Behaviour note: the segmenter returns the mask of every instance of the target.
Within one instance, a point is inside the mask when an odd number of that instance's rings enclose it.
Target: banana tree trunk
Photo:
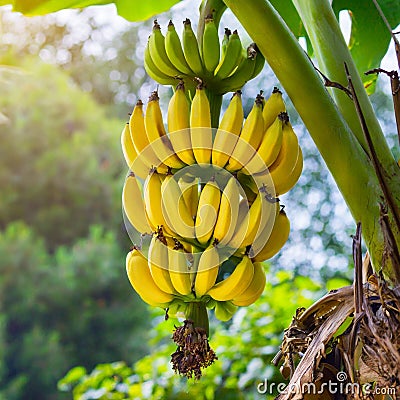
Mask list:
[[[366,148],[366,143],[352,111],[352,103],[346,99],[339,98],[337,105],[327,90],[320,76],[288,27],[280,16],[267,0],[258,0],[245,1],[237,0],[224,0],[225,4],[229,7],[258,46],[297,110],[334,178],[356,222],[362,222],[364,240],[371,256],[372,263],[376,269],[380,269],[383,261],[384,243],[382,231],[379,224],[380,212],[379,202],[383,199],[383,193]],[[368,98],[362,95],[363,110],[368,116],[368,122],[374,133],[374,144],[379,146],[379,156],[387,171],[387,176],[398,207],[400,203],[400,171],[384,141],[381,131],[370,107]],[[315,38],[325,37],[329,31],[333,31],[331,41],[343,40],[332,20],[328,17],[323,24],[315,23],[315,12],[307,25],[311,39],[315,39],[315,48],[319,45]],[[349,61],[351,57],[342,46],[338,56],[342,60],[336,61],[336,46],[332,43],[321,48],[319,56],[329,65],[332,58],[332,69],[344,61]],[[298,0],[297,5],[302,11],[309,6],[316,12],[320,4],[326,3],[323,8],[330,7],[326,1],[307,1]],[[389,216],[395,236],[400,241],[400,233],[393,222],[393,216]],[[389,264],[384,268],[387,275],[393,276],[392,268]],[[364,90],[357,81],[357,93]],[[355,70],[352,64],[351,72],[355,75]],[[334,52],[325,59],[327,52]]]

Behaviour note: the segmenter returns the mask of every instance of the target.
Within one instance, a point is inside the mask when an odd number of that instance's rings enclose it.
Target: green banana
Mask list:
[[[225,30],[223,38],[221,44],[221,53],[222,57],[224,57],[229,40],[229,38],[232,33],[230,29],[226,28],[225,29]]]
[[[217,319],[224,322],[228,321],[232,318],[238,307],[233,304],[229,301],[224,301],[226,302],[217,302],[215,306],[215,315]]]
[[[256,67],[260,62],[264,63],[264,59],[260,53],[254,50],[254,44],[251,44],[247,50],[247,57],[243,57],[241,62],[235,71],[232,75],[224,79],[215,81],[213,89],[216,93],[223,94],[232,91],[236,91],[241,89],[247,82],[253,78],[254,72]]]
[[[220,54],[220,46],[218,34],[218,29],[211,14],[205,18],[205,25],[203,34],[202,49],[202,56],[205,69],[209,72],[213,73],[219,62]]]
[[[221,80],[227,78],[231,74],[241,61],[242,53],[242,45],[237,31],[236,30],[230,35],[226,50],[226,51],[223,57],[215,69],[214,74],[217,79]]]
[[[166,74],[165,74],[157,67],[150,54],[149,46],[146,46],[146,47],[144,51],[144,65],[146,73],[154,80],[159,83],[163,85],[174,85],[176,84],[176,80],[172,77]]]
[[[168,26],[168,30],[165,37],[165,47],[166,53],[170,61],[174,66],[178,70],[183,73],[187,75],[193,75],[193,72],[190,68],[185,58],[183,51],[181,42],[174,25],[170,19]]]
[[[161,28],[156,19],[154,22],[153,29],[148,41],[148,46],[151,58],[157,66],[159,70],[165,74],[172,77],[179,76],[180,72],[176,69],[169,59],[166,52],[165,45],[165,39],[161,31]]]
[[[252,45],[253,55],[252,53],[252,58],[254,58],[256,62],[253,72],[250,78],[251,79],[255,78],[262,70],[264,66],[265,62],[265,60],[264,56],[263,56],[255,43],[253,43]]]
[[[184,56],[190,68],[197,76],[201,77],[203,74],[203,67],[199,49],[197,39],[192,29],[190,20],[186,19],[184,22],[184,29],[182,39]]]

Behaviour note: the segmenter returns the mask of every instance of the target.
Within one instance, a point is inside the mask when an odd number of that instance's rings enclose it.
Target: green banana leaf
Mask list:
[[[83,8],[96,5],[102,5],[115,3],[119,15],[129,21],[141,21],[146,20],[155,15],[159,14],[168,10],[181,0],[152,0],[148,1],[130,0],[44,0],[0,0],[0,6],[12,4],[13,11],[22,13],[28,16],[42,15],[58,11],[63,9],[74,8]]]

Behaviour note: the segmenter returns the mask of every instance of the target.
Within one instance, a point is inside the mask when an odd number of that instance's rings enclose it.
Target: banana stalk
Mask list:
[[[223,96],[212,91],[212,88],[208,89],[207,87],[206,89],[206,93],[209,100],[210,106],[211,120],[211,124],[212,128],[218,128],[220,114],[222,103]]]
[[[222,16],[227,7],[222,0],[202,0],[199,9],[200,14],[199,21],[197,29],[197,39],[199,44],[199,48],[202,48],[203,35],[205,24],[205,19],[209,14],[213,15],[214,22],[217,27],[219,26],[219,23]],[[219,119],[222,102],[222,95],[216,94],[212,91],[212,88],[206,88],[206,92],[210,103],[211,121],[212,128],[217,128],[219,123]]]
[[[205,303],[201,302],[191,302],[187,304],[185,312],[185,319],[193,321],[195,327],[199,327],[205,329],[208,338],[209,334],[209,322],[207,310]]]
[[[224,0],[225,4],[230,8],[256,43],[294,104],[334,178],[355,220],[362,223],[364,239],[371,256],[374,267],[379,269],[382,264],[384,243],[382,232],[378,222],[380,217],[379,202],[383,194],[370,159],[363,147],[365,141],[357,131],[353,133],[352,129],[356,124],[353,118],[348,117],[347,112],[342,114],[329,94],[316,70],[292,33],[280,16],[267,0],[242,1],[238,0]],[[379,151],[379,157],[384,166],[388,166],[388,182],[398,206],[400,205],[400,192],[399,188],[400,172],[386,146],[382,146]],[[330,20],[324,23],[307,24],[309,30],[315,29],[314,33],[308,32],[312,37],[333,29]],[[363,98],[363,112],[368,116],[369,130],[375,130],[376,123],[372,123],[374,117],[370,108],[365,106],[367,99]],[[332,53],[332,57],[336,57],[335,48],[332,42],[321,48],[320,57],[328,57],[327,53]],[[298,0],[296,4],[301,4],[302,10],[313,3],[314,17],[316,12],[321,13],[320,2],[305,2]],[[400,238],[400,233],[393,222],[393,215],[389,215],[396,238]],[[384,272],[393,277],[389,266]],[[382,142],[382,138],[374,141],[377,146]],[[375,136],[381,136],[380,129],[375,132]],[[360,89],[356,86],[357,94]]]

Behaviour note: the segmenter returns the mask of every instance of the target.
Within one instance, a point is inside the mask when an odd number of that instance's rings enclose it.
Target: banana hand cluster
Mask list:
[[[261,263],[253,261],[249,256],[245,255],[241,258],[235,257],[224,259],[224,252],[216,245],[209,246],[204,252],[195,254],[186,251],[182,245],[177,241],[173,244],[168,242],[161,231],[153,235],[147,255],[143,254],[141,250],[135,248],[128,253],[126,260],[126,267],[129,280],[135,290],[143,300],[150,305],[168,309],[171,316],[184,315],[188,307],[197,302],[204,303],[209,309],[215,309],[216,317],[223,321],[229,320],[237,310],[238,306],[247,306],[255,302],[262,294],[266,281],[265,273]]]
[[[185,315],[197,301],[214,310],[217,319],[228,321],[239,307],[253,304],[261,295],[267,279],[261,263],[277,254],[288,239],[290,228],[289,220],[277,196],[289,191],[301,175],[303,162],[302,153],[297,137],[289,121],[281,92],[276,88],[266,101],[260,93],[245,119],[240,92],[235,92],[216,130],[212,130],[210,106],[204,87],[201,83],[196,87],[194,98],[189,102],[184,82],[180,81],[168,105],[166,127],[163,120],[157,92],[151,94],[144,114],[142,101],[138,101],[121,136],[122,149],[130,172],[125,182],[122,195],[123,208],[127,221],[137,232],[151,238],[142,250],[134,249],[128,254],[126,266],[131,284],[146,303],[168,309],[169,315]],[[207,69],[221,71],[220,61],[209,56]],[[204,48],[199,54],[207,53]],[[225,40],[227,49],[230,42]]]
[[[121,142],[127,166],[139,177],[145,179],[151,169],[163,174],[174,172],[194,164],[204,164],[214,166],[242,176],[241,181],[258,181],[263,183],[271,195],[276,197],[289,191],[300,177],[303,165],[303,155],[296,135],[290,123],[280,90],[275,89],[266,101],[260,93],[255,100],[251,110],[245,120],[240,92],[235,92],[216,130],[211,129],[211,120],[210,105],[203,84],[199,82],[191,103],[187,99],[184,83],[180,81],[168,105],[167,118],[168,134],[164,124],[157,91],[151,94],[145,114],[143,110],[143,103],[139,100],[134,108],[129,121],[122,132]],[[255,194],[259,188],[249,184],[244,190],[252,189]]]
[[[185,19],[182,39],[180,39],[173,23],[170,20],[165,36],[161,31],[161,26],[154,20],[154,25],[145,50],[144,59],[144,64],[146,71],[151,78],[162,84],[175,86],[177,79],[184,81],[189,91],[194,90],[194,77],[200,78],[213,92],[221,94],[241,89],[247,81],[251,80],[260,73],[264,65],[265,60],[254,43],[250,44],[247,49],[243,48],[238,32],[225,29],[225,33],[220,45],[218,30],[212,15],[205,17],[205,26],[201,43],[199,43],[193,30],[189,19]]]

